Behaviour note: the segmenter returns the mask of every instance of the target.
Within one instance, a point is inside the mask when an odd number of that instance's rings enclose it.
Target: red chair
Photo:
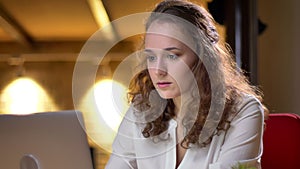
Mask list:
[[[266,127],[263,138],[263,146],[264,146],[262,158],[262,169],[300,169],[300,116],[296,114],[286,113],[271,113],[266,121]]]

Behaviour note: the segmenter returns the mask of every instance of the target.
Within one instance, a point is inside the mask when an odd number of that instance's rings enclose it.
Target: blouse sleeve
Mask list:
[[[262,140],[264,120],[263,110],[261,105],[259,101],[253,97],[247,97],[239,108],[238,114],[234,117],[228,130],[225,136],[224,142],[221,148],[218,160],[217,161],[219,168],[225,169],[232,169],[233,165],[235,167],[242,165],[246,167],[254,167],[257,169],[261,168],[260,165],[260,160],[262,153]]]
[[[112,145],[112,152],[108,161],[105,167],[105,169],[135,169],[137,168],[136,164],[134,148],[133,139],[133,133],[134,129],[133,126],[132,119],[130,119],[131,108],[130,108],[123,119],[121,123],[117,134]]]

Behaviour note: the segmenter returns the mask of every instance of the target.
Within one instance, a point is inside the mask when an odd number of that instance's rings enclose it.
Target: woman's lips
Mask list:
[[[157,85],[159,88],[165,88],[169,87],[172,83],[170,82],[158,82]]]

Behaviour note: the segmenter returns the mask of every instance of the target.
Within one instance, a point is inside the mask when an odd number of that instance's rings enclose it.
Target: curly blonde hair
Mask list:
[[[198,107],[198,111],[196,119],[192,124],[184,124],[185,127],[190,129],[180,144],[187,149],[192,144],[197,144],[200,146],[207,146],[211,141],[213,135],[228,129],[229,117],[237,113],[236,107],[241,100],[243,94],[250,94],[262,101],[262,94],[259,89],[251,85],[243,73],[237,66],[233,58],[233,55],[228,45],[220,41],[218,32],[216,31],[215,22],[211,15],[202,7],[186,1],[178,0],[168,1],[163,1],[157,5],[153,12],[146,22],[146,31],[154,21],[172,22],[173,24],[179,24],[167,16],[163,18],[160,14],[166,14],[181,18],[192,24],[196,29],[191,27],[185,28],[188,33],[192,34],[193,41],[196,45],[196,53],[200,58],[196,67],[192,70],[199,89],[200,101]],[[224,93],[225,100],[223,114],[214,134],[210,135],[208,139],[203,141],[199,141],[199,136],[207,119],[212,102],[212,91],[221,87],[224,86]],[[131,102],[137,105],[148,103],[150,92],[155,89],[147,69],[138,73],[131,81],[129,87],[129,97]],[[163,113],[157,118],[147,123],[142,132],[143,136],[147,138],[157,136],[167,130],[170,119],[175,118],[175,106],[172,99],[167,99],[167,105]],[[207,66],[206,62],[209,62],[211,66]],[[213,77],[213,83],[210,77]]]

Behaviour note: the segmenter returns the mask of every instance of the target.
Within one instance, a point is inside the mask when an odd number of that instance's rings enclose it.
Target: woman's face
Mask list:
[[[175,39],[173,35],[176,35],[177,39],[178,37],[187,38],[179,30],[174,24],[166,23],[157,23],[153,22],[150,26],[147,31],[145,38],[145,55],[147,58],[147,67],[152,81],[155,87],[162,98],[168,99],[172,99],[180,96],[191,89],[194,78],[193,74],[191,70],[197,63],[198,58],[192,50],[180,40]]]

